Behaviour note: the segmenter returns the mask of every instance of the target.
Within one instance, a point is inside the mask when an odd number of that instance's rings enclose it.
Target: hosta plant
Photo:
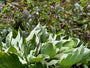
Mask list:
[[[30,33],[30,35],[25,38],[22,33],[22,30],[20,29],[18,30],[18,34],[15,39],[14,37],[13,39],[13,33],[11,32],[7,35],[5,44],[4,42],[0,42],[0,66],[3,68],[12,68],[12,65],[15,68],[70,68],[74,65],[78,66],[79,65],[83,64],[83,67],[87,66],[88,68],[88,64],[90,61],[90,49],[87,48],[84,43],[81,43],[79,39],[75,38],[73,38],[66,36],[63,34],[65,32],[61,32],[57,34],[48,33],[46,28],[45,26],[41,26],[39,23]]]

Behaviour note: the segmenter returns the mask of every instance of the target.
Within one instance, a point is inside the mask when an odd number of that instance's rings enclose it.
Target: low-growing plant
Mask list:
[[[62,31],[57,34],[48,33],[46,27],[47,26],[41,26],[39,23],[31,32],[29,36],[25,38],[22,33],[22,30],[20,29],[18,30],[18,34],[16,38],[13,38],[13,33],[11,32],[7,35],[5,44],[4,42],[0,42],[0,66],[3,68],[12,68],[11,62],[12,63],[13,63],[13,68],[70,68],[74,65],[78,66],[79,65],[83,64],[83,67],[86,66],[89,68],[88,65],[88,64],[90,61],[90,49],[87,48],[87,44],[86,46],[83,42],[82,44],[78,38],[72,38],[68,36],[63,35],[64,31]],[[4,58],[5,56],[5,60]],[[13,62],[14,61],[14,64]]]

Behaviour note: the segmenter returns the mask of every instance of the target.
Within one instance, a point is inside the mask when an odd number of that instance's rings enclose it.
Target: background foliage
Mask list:
[[[7,32],[11,31],[12,30],[17,33],[15,30],[18,30],[19,27],[28,34],[28,31],[32,30],[38,23],[39,22],[44,25],[45,24],[46,24],[49,32],[53,32],[57,33],[61,30],[64,29],[67,35],[79,38],[83,40],[84,41],[89,43],[90,39],[90,27],[89,29],[90,25],[90,1],[86,0],[87,1],[81,0],[77,2],[75,1],[76,2],[68,1],[62,2],[62,1],[60,2],[56,1],[58,2],[53,1],[47,2],[46,1],[42,2],[37,2],[36,0],[36,2],[28,0],[26,1],[28,2],[23,1],[19,2],[15,1],[17,2],[13,1],[14,2],[7,1],[7,5],[0,5],[0,24],[1,28],[0,26],[1,33],[0,33],[2,36],[6,36]]]

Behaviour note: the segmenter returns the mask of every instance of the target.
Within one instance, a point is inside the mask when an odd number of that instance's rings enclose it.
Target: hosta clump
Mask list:
[[[17,60],[20,61],[22,63],[22,67],[24,63],[24,67],[27,66],[25,67],[32,68],[61,68],[59,67],[64,68],[69,68],[73,66],[71,65],[80,64],[84,64],[89,62],[90,60],[90,49],[89,49],[85,46],[82,44],[84,43],[80,44],[79,45],[80,41],[80,40],[76,38],[71,38],[67,36],[63,36],[63,33],[62,32],[58,34],[56,34],[48,33],[46,28],[45,26],[41,26],[39,23],[31,32],[29,36],[25,38],[22,36],[22,32],[20,28],[18,31],[18,34],[16,38],[13,38],[13,33],[11,32],[7,35],[6,40],[6,42],[5,43],[1,42],[0,48],[0,52],[2,52],[2,51],[8,54],[9,53],[16,54],[19,59]],[[0,59],[4,59],[2,58],[0,58]],[[3,66],[3,64],[0,65]],[[5,62],[4,60],[3,63]],[[6,67],[9,68],[11,67]],[[16,67],[19,68],[21,67]]]

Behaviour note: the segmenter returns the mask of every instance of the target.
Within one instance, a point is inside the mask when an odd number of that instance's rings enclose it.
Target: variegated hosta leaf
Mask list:
[[[37,38],[37,35],[40,31],[41,30],[40,27],[41,27],[39,23],[31,32],[29,36],[26,38],[26,42],[30,41],[33,37],[35,34]],[[37,44],[39,42],[37,39]]]
[[[71,53],[62,54],[61,58],[60,56],[60,60],[59,64],[62,66],[70,67],[71,66],[74,64],[75,64],[81,61],[84,56],[84,50],[85,50],[84,46],[80,46],[79,48],[74,49],[72,53],[70,52]]]
[[[32,55],[33,56],[28,56],[28,60],[31,62],[42,62],[46,60],[44,59],[49,59],[51,58],[47,55],[43,54],[40,54],[36,57]]]
[[[0,42],[1,50],[7,52],[5,51],[9,51],[8,50],[11,45],[12,36],[12,32],[11,32],[7,35],[6,39],[6,43]]]
[[[52,61],[48,62],[47,63],[48,66],[55,65],[60,61],[58,60],[50,60]]]
[[[24,58],[24,62],[21,62],[24,63],[25,62],[26,64],[26,61],[24,55],[24,49],[23,38],[21,37],[20,30],[18,30],[18,34],[15,39],[13,37],[12,40],[10,42],[11,45],[9,47],[7,51],[7,52],[11,52],[17,54],[21,61],[22,58],[23,60]],[[6,44],[6,46],[7,46],[7,45]]]
[[[6,40],[6,44],[8,48],[11,44],[10,41],[11,43],[12,37],[12,32],[11,32],[7,35]]]
[[[84,50],[84,54],[82,55],[84,55],[81,61],[83,63],[88,63],[90,60],[90,49],[86,48]]]
[[[27,56],[30,52],[30,51],[35,49],[37,44],[36,43],[36,35],[34,35],[32,39],[30,41],[26,42],[24,50],[26,55]]]
[[[34,57],[35,56],[29,58],[30,63],[31,62],[39,62],[43,61],[43,57],[40,56]]]

